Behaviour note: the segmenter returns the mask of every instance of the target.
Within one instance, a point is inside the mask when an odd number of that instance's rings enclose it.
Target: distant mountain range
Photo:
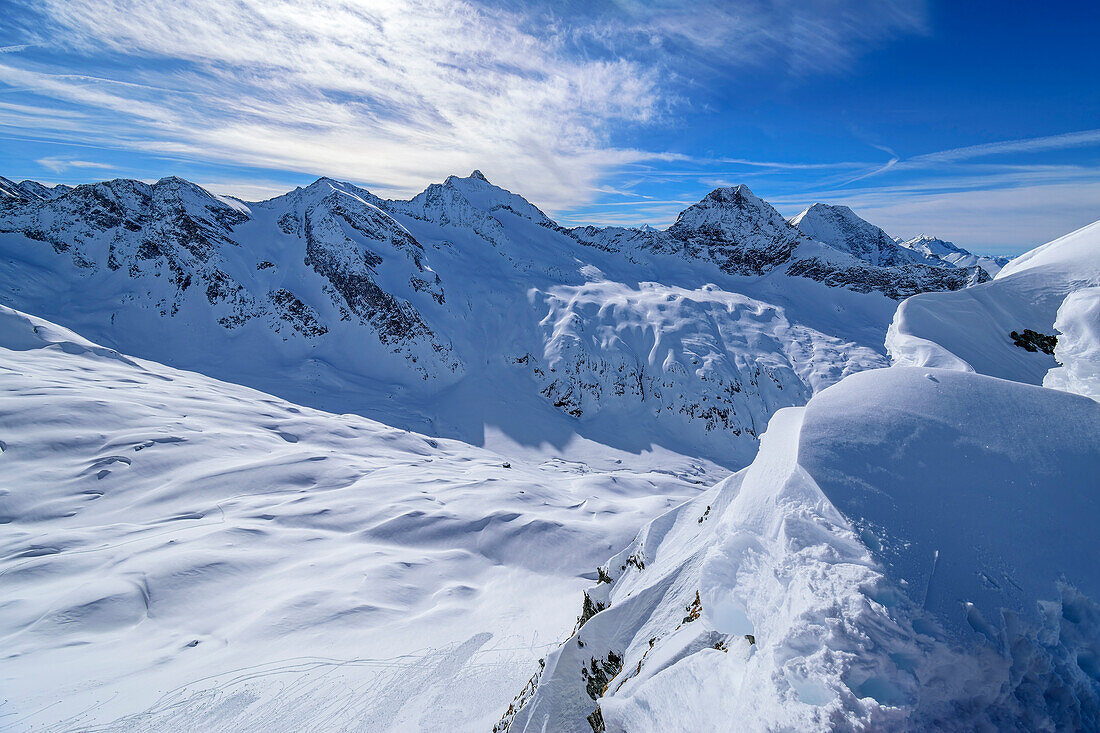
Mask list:
[[[752,458],[757,436],[776,408],[804,404],[811,394],[855,371],[886,364],[882,343],[897,300],[920,292],[957,290],[989,279],[990,263],[964,252],[897,242],[844,207],[817,204],[789,222],[745,186],[715,189],[667,228],[561,227],[520,195],[498,188],[477,171],[430,186],[411,200],[385,200],[351,184],[326,178],[267,201],[245,203],[171,176],[152,184],[123,179],[73,187],[0,180],[0,302],[54,320],[116,349],[269,391],[305,405],[364,414],[396,425],[475,442],[486,440],[482,426],[493,423],[512,441],[527,442],[530,427],[514,417],[521,402],[562,437],[574,434],[634,451],[654,443],[683,454],[702,454],[736,467]]]

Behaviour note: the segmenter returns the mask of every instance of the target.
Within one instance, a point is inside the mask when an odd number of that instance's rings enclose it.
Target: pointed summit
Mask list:
[[[390,202],[391,206],[403,211],[419,211],[419,216],[443,217],[450,220],[470,222],[479,215],[469,213],[468,208],[493,217],[500,217],[509,213],[545,225],[552,225],[552,221],[539,209],[521,196],[489,182],[480,170],[474,170],[468,177],[448,176],[442,184],[433,184],[408,202]],[[500,223],[487,225],[495,229]],[[491,240],[499,238],[495,235]]]
[[[788,259],[803,238],[800,232],[789,224],[771,205],[759,198],[745,185],[714,189],[700,202],[681,212],[677,220],[668,230],[668,234],[684,243],[685,250],[693,256],[712,260],[722,269],[732,274],[761,274]]]
[[[892,266],[922,262],[926,264],[940,264],[936,262],[925,262],[924,258],[898,245],[894,239],[881,229],[858,216],[848,206],[816,203],[790,220],[791,224],[812,239],[849,254],[873,265]]]
[[[748,187],[742,184],[732,187],[715,188],[698,203],[681,212],[676,222],[668,231],[677,237],[692,232],[707,232],[735,239],[749,232],[763,232],[782,239],[797,236],[785,219],[771,205],[754,195]]]

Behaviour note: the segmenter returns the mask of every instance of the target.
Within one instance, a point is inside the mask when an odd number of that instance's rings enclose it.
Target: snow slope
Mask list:
[[[575,600],[597,563],[630,538],[639,525],[696,492],[708,479],[701,466],[650,472],[528,456],[520,458],[398,430],[358,416],[324,413],[235,385],[119,354],[41,319],[0,306],[0,651],[0,730],[204,730],[489,728],[530,673],[531,661],[552,646],[573,619]]]
[[[609,579],[587,593],[610,608],[591,617],[547,662],[536,690],[512,721],[511,731],[588,731],[597,704],[606,730],[729,729],[852,729],[1092,728],[1100,723],[1100,674],[1093,661],[1100,644],[1100,573],[1092,560],[1100,505],[1094,479],[1100,472],[1100,405],[1082,397],[945,369],[892,368],[856,374],[816,396],[807,406],[776,413],[753,465],[650,524],[605,567]]]
[[[1041,384],[1048,371],[1058,366],[1053,355],[1016,346],[1010,334],[1028,329],[1046,335],[1055,335],[1054,321],[1064,300],[1075,291],[1100,284],[1100,221],[1055,240],[1013,260],[1002,269],[994,280],[954,293],[927,293],[908,299],[899,306],[886,340],[887,349],[896,364],[958,368],[1022,382]]]
[[[817,393],[805,407],[780,410],[772,419],[753,464],[647,525],[630,544],[600,569],[600,582],[586,590],[579,629],[544,661],[497,726],[501,731],[803,730],[1047,730],[1096,729],[1100,723],[1100,570],[1093,560],[1100,523],[1100,404],[1084,396],[987,376],[930,338],[945,335],[951,349],[965,343],[965,327],[987,328],[991,318],[1024,315],[1022,291],[1040,302],[1060,302],[1069,384],[1088,385],[1095,357],[1092,318],[1096,288],[1086,288],[1100,262],[1093,226],[1031,252],[994,281],[945,298],[919,295],[900,305],[896,328],[911,304],[941,308],[937,330],[905,353],[938,363],[863,371]],[[976,292],[985,320],[961,312],[958,303]]]

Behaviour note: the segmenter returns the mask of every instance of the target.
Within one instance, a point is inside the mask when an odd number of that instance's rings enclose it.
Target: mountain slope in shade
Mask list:
[[[319,412],[253,390],[119,354],[42,319],[0,307],[0,523],[0,577],[3,581],[0,728],[7,730],[71,729],[154,730],[305,729],[438,730],[463,720],[464,727],[488,729],[526,677],[531,660],[554,646],[595,566],[644,522],[699,491],[700,470],[631,471],[615,465],[606,470],[547,456],[520,458],[391,428],[360,417]]]
[[[588,589],[574,636],[540,663],[497,725],[497,731],[630,731],[727,728],[856,730],[1091,729],[1100,725],[1100,676],[1093,661],[1100,646],[1100,575],[1092,558],[1100,512],[1100,404],[1083,396],[987,376],[955,356],[852,375],[813,396],[805,407],[777,411],[752,465],[656,520],[599,570],[600,582]],[[1024,315],[1022,293],[1057,304],[1069,344],[1060,385],[1090,386],[1096,351],[1087,314],[1094,312],[1094,271],[1100,263],[1093,225],[1022,256],[993,281],[946,299],[924,294],[903,302],[894,327],[910,325],[906,306],[917,303],[931,312],[962,314],[956,327],[923,332],[922,352],[900,343],[910,355],[958,348],[970,327],[977,342],[997,315]],[[1014,370],[1023,382],[1033,376],[1025,369]],[[974,311],[959,304],[973,296]]]

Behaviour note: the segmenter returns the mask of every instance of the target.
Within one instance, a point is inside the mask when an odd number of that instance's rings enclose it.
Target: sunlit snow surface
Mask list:
[[[71,729],[171,730],[442,729],[456,724],[485,730],[575,619],[577,599],[596,567],[646,520],[698,491],[697,482],[714,480],[687,464],[665,472],[593,469],[581,463],[504,456],[453,441],[426,438],[351,415],[335,415],[303,408],[246,388],[119,355],[45,321],[0,307],[0,639],[0,730]]]
[[[902,304],[891,332],[891,353],[902,365],[855,374],[813,396],[805,407],[782,409],[773,416],[753,464],[651,523],[604,567],[604,579],[586,592],[598,611],[549,658],[535,688],[524,693],[499,727],[519,731],[655,731],[678,730],[856,730],[1096,729],[1100,724],[1100,569],[1096,561],[1100,522],[1100,404],[1085,396],[1023,383],[1041,380],[1055,358],[1023,351],[1006,337],[1012,324],[1052,333],[1056,312],[1073,357],[1094,355],[1093,293],[1100,252],[1096,224],[1026,255],[991,283],[955,293],[917,296]],[[1013,348],[1035,359],[1013,359]]]

